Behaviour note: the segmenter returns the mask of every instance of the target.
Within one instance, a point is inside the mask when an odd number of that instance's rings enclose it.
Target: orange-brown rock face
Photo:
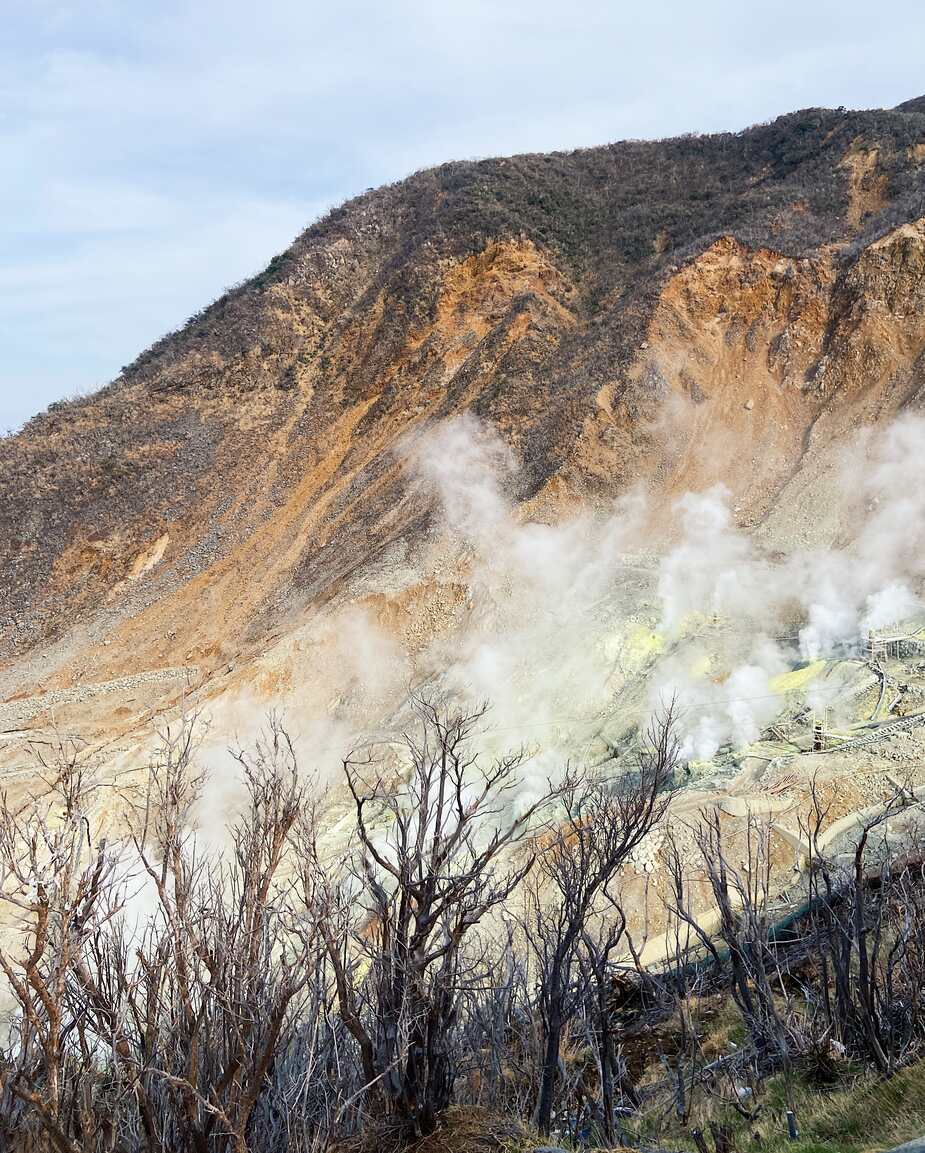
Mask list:
[[[126,732],[193,692],[219,693],[349,588],[409,653],[420,650],[465,603],[458,573],[422,574],[409,559],[433,548],[429,499],[407,481],[406,447],[422,428],[469,410],[494,426],[523,463],[522,515],[543,519],[580,506],[605,504],[641,478],[666,499],[722,481],[732,490],[741,521],[757,524],[787,501],[813,458],[860,424],[881,420],[921,398],[925,333],[925,113],[906,111],[849,114],[811,109],[746,133],[444,167],[354,201],[308,231],[260,277],[221,299],[142,357],[95,397],[55,407],[0,445],[3,696],[7,729],[25,728],[51,712]]]
[[[651,427],[650,453],[636,460],[636,474],[658,483],[669,496],[722,483],[732,490],[745,523],[756,523],[771,510],[785,485],[802,466],[806,453],[864,424],[884,420],[920,397],[923,383],[922,356],[925,349],[925,218],[895,228],[848,260],[835,247],[798,259],[722,237],[669,278],[661,288],[628,378],[642,390],[654,380],[662,406]],[[632,439],[619,399],[624,383],[602,387],[579,444],[580,462],[601,476],[620,468],[617,457],[628,452]]]

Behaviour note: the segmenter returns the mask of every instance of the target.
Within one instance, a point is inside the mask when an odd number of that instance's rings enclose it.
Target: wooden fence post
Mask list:
[[[698,1153],[710,1153],[709,1147],[707,1145],[702,1132],[699,1128],[696,1128],[691,1131],[691,1135],[697,1149]]]

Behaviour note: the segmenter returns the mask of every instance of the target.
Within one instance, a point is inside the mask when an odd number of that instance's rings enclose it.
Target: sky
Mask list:
[[[805,106],[881,107],[925,94],[925,6],[918,0],[800,0],[634,0],[378,0],[69,0],[0,0],[0,434],[13,430],[52,401],[93,391],[111,379],[144,348],[239,280],[255,273],[321,213],[352,195],[444,160],[594,145],[616,140],[735,129]]]

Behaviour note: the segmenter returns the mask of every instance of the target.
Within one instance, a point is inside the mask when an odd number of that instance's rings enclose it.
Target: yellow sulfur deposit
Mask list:
[[[783,695],[801,690],[824,671],[828,662],[824,660],[818,660],[774,677],[769,682],[769,687],[772,692]]]

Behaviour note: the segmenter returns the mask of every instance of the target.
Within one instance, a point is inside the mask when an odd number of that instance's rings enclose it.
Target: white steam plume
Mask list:
[[[553,754],[571,747],[574,725],[609,703],[613,694],[613,660],[607,656],[606,637],[612,623],[618,578],[625,569],[624,554],[642,538],[644,501],[635,493],[605,518],[582,513],[559,524],[521,523],[504,488],[516,478],[510,454],[494,433],[467,416],[445,423],[417,445],[413,460],[418,475],[437,489],[447,527],[467,549],[472,608],[463,637],[454,638],[452,653],[434,653],[435,664],[448,660],[450,687],[474,700],[487,699],[493,704],[493,721],[503,729],[499,743],[534,742]]]
[[[925,568],[925,420],[908,414],[884,430],[873,430],[860,437],[847,456],[845,508],[854,510],[853,531],[840,547],[798,551],[782,557],[762,554],[752,537],[737,528],[729,508],[731,494],[721,486],[681,497],[674,509],[679,538],[659,561],[656,577],[659,625],[676,656],[660,663],[650,701],[674,692],[686,707],[689,754],[708,757],[726,740],[742,746],[755,739],[780,708],[769,684],[798,655],[806,660],[856,649],[865,632],[908,618],[921,608],[916,592]],[[445,423],[417,444],[413,459],[419,476],[438,491],[447,526],[469,553],[472,608],[464,635],[455,638],[452,653],[434,654],[448,665],[450,686],[494,702],[496,716],[509,734],[576,754],[571,721],[607,711],[621,686],[612,661],[613,638],[634,606],[624,600],[627,554],[646,547],[645,500],[638,492],[604,517],[583,513],[556,524],[522,524],[507,492],[517,480],[511,453],[493,432],[468,416]],[[686,637],[692,617],[717,617],[727,629],[708,675],[689,671],[698,666]]]

